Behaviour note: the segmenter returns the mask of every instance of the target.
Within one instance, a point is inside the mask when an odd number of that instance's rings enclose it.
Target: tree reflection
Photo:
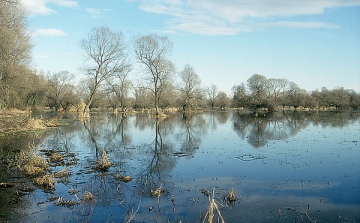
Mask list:
[[[183,114],[183,118],[179,123],[180,128],[181,128],[180,132],[176,136],[177,141],[179,141],[180,145],[180,151],[174,153],[175,156],[182,157],[189,157],[187,158],[193,157],[195,152],[200,146],[202,141],[201,138],[205,133],[207,128],[206,127],[206,121],[202,115],[187,113],[189,114]]]
[[[151,190],[155,190],[160,187],[161,187],[167,191],[171,191],[172,185],[171,181],[167,178],[171,177],[168,174],[174,167],[176,163],[176,159],[171,155],[173,151],[173,146],[172,142],[164,138],[162,129],[168,129],[170,123],[165,120],[159,121],[157,118],[155,121],[155,138],[153,142],[143,148],[145,153],[145,157],[143,163],[144,167],[137,177],[137,182],[139,185],[138,193],[142,196],[151,196]]]
[[[302,129],[311,124],[305,119],[300,119],[295,116],[297,115],[275,114],[269,116],[257,117],[244,113],[234,113],[233,118],[234,123],[233,128],[242,139],[246,138],[249,144],[256,148],[264,146],[271,140],[284,140],[294,135]]]

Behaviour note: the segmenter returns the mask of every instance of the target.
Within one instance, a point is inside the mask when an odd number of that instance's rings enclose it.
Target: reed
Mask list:
[[[51,174],[47,174],[47,175],[33,179],[33,183],[37,186],[44,189],[53,190],[55,189],[55,185],[54,176]]]
[[[212,196],[209,196],[209,202],[207,211],[204,218],[203,223],[208,219],[208,223],[212,223],[214,222],[214,218],[217,213],[218,216],[218,223],[220,219],[222,223],[226,223],[225,222],[221,214],[218,204],[220,205],[221,204],[217,202],[214,197],[215,193],[215,188],[213,188]]]

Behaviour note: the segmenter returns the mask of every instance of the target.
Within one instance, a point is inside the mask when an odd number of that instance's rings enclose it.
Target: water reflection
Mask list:
[[[37,142],[45,142],[37,153],[44,156],[45,150],[56,150],[66,155],[73,154],[79,159],[76,164],[68,166],[72,173],[67,180],[58,180],[52,195],[37,190],[33,194],[33,201],[25,199],[11,206],[11,194],[18,190],[0,188],[0,196],[2,201],[0,220],[11,221],[11,216],[19,209],[13,208],[27,206],[27,213],[34,213],[24,218],[24,222],[50,222],[60,218],[63,222],[70,222],[72,218],[79,221],[124,222],[138,210],[133,220],[140,222],[201,222],[198,217],[204,215],[208,199],[201,194],[200,189],[205,188],[209,190],[216,186],[218,201],[225,192],[235,188],[241,198],[234,207],[222,209],[226,222],[237,222],[239,218],[246,222],[253,221],[282,222],[293,221],[297,216],[295,212],[279,219],[278,210],[287,211],[286,206],[309,205],[325,212],[328,208],[341,207],[351,220],[358,220],[353,209],[359,209],[360,196],[356,194],[360,183],[359,148],[359,113],[301,112],[287,112],[261,117],[254,117],[247,114],[228,112],[211,112],[190,115],[174,114],[164,119],[156,119],[147,115],[137,114],[127,116],[101,113],[95,115],[90,119],[82,121],[74,121],[70,126],[51,130],[37,138]],[[1,169],[0,182],[9,182],[18,181],[18,174],[9,172],[6,160],[10,156],[15,157],[33,138],[19,136],[12,139],[7,138],[0,141]],[[49,196],[62,197],[65,201],[80,198],[87,191],[95,196],[93,202],[61,208],[61,212],[56,212],[55,204],[48,201]],[[103,150],[105,148],[112,164],[109,171],[100,171],[93,169]],[[325,214],[311,210],[310,214],[317,216],[323,223],[327,219]],[[126,184],[115,177],[129,175],[134,179]],[[157,197],[151,192],[161,188],[161,196]],[[59,171],[63,166],[53,166],[49,171]],[[236,157],[261,157],[261,159],[240,159]],[[317,203],[321,198],[326,205]],[[335,164],[337,168],[328,168]],[[347,209],[345,205],[354,205]],[[26,181],[30,186],[32,181]],[[24,184],[26,179],[22,178]]]

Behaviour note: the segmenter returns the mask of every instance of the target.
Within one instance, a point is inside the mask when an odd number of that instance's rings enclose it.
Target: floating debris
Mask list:
[[[235,157],[243,161],[251,161],[259,159],[265,159],[265,156],[261,155],[252,155],[248,154],[250,155],[243,155]]]
[[[211,192],[203,188],[199,191],[206,196],[210,196],[211,194]]]
[[[118,173],[115,177],[115,179],[121,180],[122,181],[126,183],[132,180],[133,179],[129,176],[122,176],[119,174]]]

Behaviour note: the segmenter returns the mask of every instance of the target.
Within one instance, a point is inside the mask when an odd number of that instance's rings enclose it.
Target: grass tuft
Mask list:
[[[203,223],[208,219],[208,223],[212,223],[214,222],[214,218],[216,214],[218,215],[218,219],[217,222],[219,222],[221,220],[222,223],[226,223],[225,222],[221,214],[218,204],[221,204],[217,202],[214,197],[215,192],[215,188],[213,188],[212,196],[209,196],[209,202],[207,211],[204,218]]]
[[[39,187],[44,189],[53,190],[55,189],[55,185],[54,176],[52,174],[48,174],[42,177],[35,178],[33,181],[34,184]]]
[[[98,165],[95,166],[95,169],[102,170],[102,171],[106,171],[110,168],[111,164],[110,160],[109,159],[105,150],[106,149],[103,149],[102,154],[102,159],[99,161],[97,161]]]

